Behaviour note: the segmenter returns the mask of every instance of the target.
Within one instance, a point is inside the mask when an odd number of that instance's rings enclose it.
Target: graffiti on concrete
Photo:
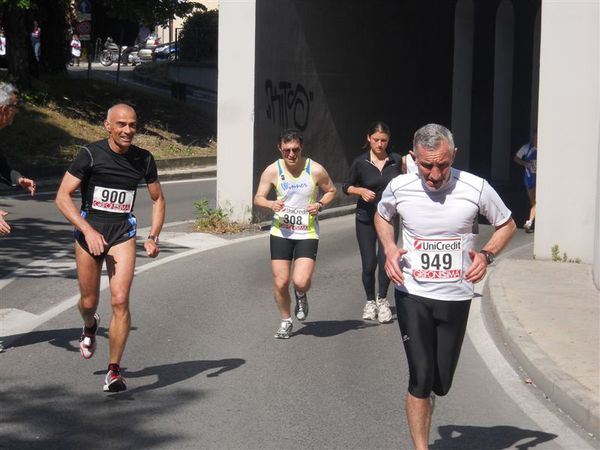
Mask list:
[[[313,92],[308,92],[302,84],[297,84],[294,89],[291,82],[284,81],[280,81],[277,86],[272,80],[266,80],[265,85],[265,90],[267,98],[267,106],[266,110],[267,118],[271,120],[282,128],[296,128],[301,131],[305,130],[309,122],[310,104],[313,99]]]

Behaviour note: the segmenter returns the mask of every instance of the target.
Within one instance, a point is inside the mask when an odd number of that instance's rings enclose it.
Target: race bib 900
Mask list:
[[[455,238],[432,238],[424,239],[418,238],[414,239],[413,246],[414,250],[411,256],[412,275],[415,280],[427,282],[452,282],[461,280],[463,275],[462,266],[463,268],[463,246],[461,237]]]
[[[117,213],[127,213],[131,212],[135,194],[135,190],[125,190],[109,188],[99,186],[95,186],[93,195],[92,208],[98,210]]]
[[[303,231],[308,230],[309,222],[309,214],[306,208],[292,208],[286,206],[280,211],[276,213],[279,218],[279,225],[280,229],[286,229],[294,231]]]

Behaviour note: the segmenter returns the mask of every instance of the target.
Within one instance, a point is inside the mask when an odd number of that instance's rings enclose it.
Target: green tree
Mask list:
[[[104,8],[108,15],[117,19],[128,20],[133,20],[139,23],[159,25],[166,25],[168,21],[176,16],[184,17],[193,12],[195,9],[206,10],[204,5],[187,1],[159,0],[122,0],[118,1],[110,0],[96,0],[94,6],[100,5]]]
[[[65,70],[69,55],[68,44],[69,40],[68,31],[72,16],[72,2],[68,0],[0,0],[0,21],[5,30],[7,45],[7,61],[9,78],[22,89],[30,89],[32,76],[37,76],[39,71],[49,73]],[[178,0],[92,0],[92,12],[101,7],[111,18],[131,20],[138,23],[155,24],[165,24],[175,16],[184,17],[196,9],[206,10],[205,5]],[[34,19],[39,20],[41,31],[41,55],[39,65],[35,59],[30,40],[30,33]]]
[[[218,10],[205,11],[194,12],[185,22],[183,28],[178,38],[178,50],[180,59],[187,61],[213,61],[217,59],[218,51]]]

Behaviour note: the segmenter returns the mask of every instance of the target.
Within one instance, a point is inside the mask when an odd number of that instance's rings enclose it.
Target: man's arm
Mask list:
[[[11,229],[7,222],[6,222],[4,218],[4,217],[9,213],[1,209],[0,210],[0,235],[6,235],[10,233]]]
[[[495,231],[488,242],[481,249],[487,251],[497,256],[508,243],[515,233],[517,228],[514,221],[511,217],[508,221],[503,224],[496,227]],[[469,255],[472,261],[471,266],[465,274],[465,279],[473,283],[481,281],[487,272],[487,258],[483,253],[470,250]]]
[[[82,181],[68,172],[64,176],[56,196],[55,203],[57,207],[69,222],[74,225],[77,229],[83,233],[87,244],[91,254],[98,256],[104,252],[104,248],[107,243],[102,235],[95,230],[80,214],[72,199],[72,195],[80,187]]]
[[[147,188],[153,203],[152,210],[151,226],[149,235],[152,236],[158,237],[162,229],[164,222],[166,206],[166,202],[159,181],[147,185]],[[152,239],[146,239],[144,243],[144,247],[149,257],[156,257],[160,251],[156,240]]]
[[[313,174],[317,185],[323,194],[321,198],[316,203],[308,204],[307,211],[312,215],[316,215],[321,208],[332,202],[335,198],[337,190],[325,168],[319,164],[313,162]]]
[[[254,205],[272,210],[273,211],[280,211],[284,206],[284,202],[281,200],[268,200],[267,197],[273,186],[276,175],[276,169],[274,165],[269,165],[264,171],[261,176],[254,199]]]
[[[398,262],[402,256],[406,253],[406,250],[398,248],[395,238],[394,231],[394,227],[392,222],[387,220],[377,211],[374,216],[374,222],[377,235],[386,255],[385,270],[389,278],[396,284],[404,284],[404,276]]]

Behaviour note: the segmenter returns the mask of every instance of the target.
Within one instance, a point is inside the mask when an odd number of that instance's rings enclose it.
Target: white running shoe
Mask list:
[[[362,318],[365,320],[375,320],[377,317],[377,308],[376,304],[374,300],[368,300],[364,306]]]
[[[531,220],[527,220],[524,225],[523,227],[526,233],[530,233],[533,232],[533,223]]]
[[[289,339],[292,333],[293,325],[291,321],[286,321],[284,320],[274,336],[277,339]]]
[[[304,321],[307,316],[309,311],[309,307],[306,293],[299,293],[298,291],[294,290],[295,295],[296,299],[295,314],[296,318],[300,321]]]
[[[98,329],[100,321],[100,316],[96,313],[94,315],[95,322],[95,326],[93,332],[86,332],[86,329],[84,325],[80,340],[80,353],[84,359],[90,359],[94,354],[96,347],[96,336]]]
[[[380,323],[389,323],[392,319],[392,314],[389,303],[386,298],[380,298],[378,297],[376,301],[376,305],[378,312],[378,319]]]

